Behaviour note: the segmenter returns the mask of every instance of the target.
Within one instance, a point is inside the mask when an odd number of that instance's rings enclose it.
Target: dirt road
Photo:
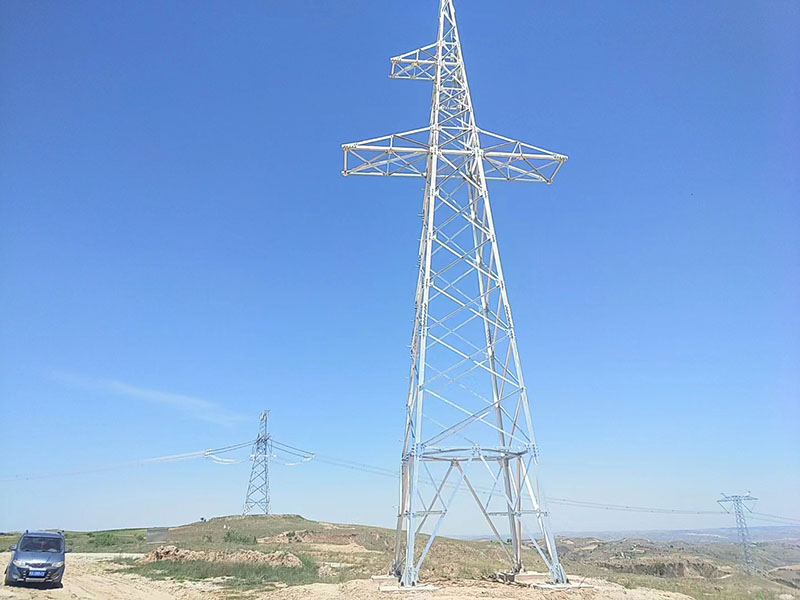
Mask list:
[[[171,581],[155,581],[121,571],[118,565],[110,561],[119,554],[88,554],[72,553],[67,556],[67,567],[62,589],[45,589],[29,587],[0,587],[0,599],[55,600],[220,600],[233,595],[212,583],[183,583]],[[690,600],[686,595],[643,589],[629,590],[616,585],[598,581],[586,582],[595,584],[597,588],[559,592],[545,592],[478,581],[439,583],[440,589],[435,592],[414,592],[410,597],[414,600],[482,600],[492,599],[527,600]],[[368,580],[357,580],[341,584],[323,583],[285,588],[271,592],[250,591],[234,593],[237,598],[247,597],[256,600],[388,600],[406,598],[408,594],[380,593],[377,584]],[[0,568],[4,569],[10,558],[10,553],[0,553]]]
[[[121,555],[115,554],[85,554],[76,553],[67,555],[65,575],[62,588],[51,589],[39,587],[4,586],[0,588],[0,599],[54,599],[86,600],[105,599],[136,600],[168,600],[176,598],[205,598],[201,595],[193,596],[175,594],[179,587],[171,582],[154,582],[143,578],[114,573],[115,566],[109,561]],[[3,571],[10,560],[10,553],[1,553],[0,564]],[[122,555],[134,557],[138,555]]]

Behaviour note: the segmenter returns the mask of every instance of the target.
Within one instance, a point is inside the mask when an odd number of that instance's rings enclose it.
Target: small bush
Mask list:
[[[225,531],[224,542],[254,545],[258,542],[257,541],[255,536],[250,536],[238,533],[231,529]]]

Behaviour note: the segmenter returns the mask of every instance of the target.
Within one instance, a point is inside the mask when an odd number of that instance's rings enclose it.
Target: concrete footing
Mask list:
[[[593,588],[594,586],[582,583],[562,583],[556,584],[550,582],[550,576],[548,573],[528,572],[523,571],[518,573],[504,572],[495,573],[491,578],[501,583],[532,587],[537,589],[558,590],[563,590],[585,588]]]
[[[510,584],[514,583],[524,585],[531,585],[535,583],[544,583],[548,581],[550,576],[546,573],[524,571],[519,573],[507,572],[498,572],[493,574],[492,579],[498,582]]]
[[[416,586],[401,586],[396,576],[386,574],[388,575],[374,575],[370,577],[372,581],[380,584],[379,589],[380,592],[398,592],[435,591],[439,589],[435,585],[418,583]]]
[[[435,591],[439,589],[438,587],[430,584],[418,584],[414,586],[400,586],[398,583],[393,585],[382,585],[378,588],[380,592],[408,592],[406,593],[429,591]]]
[[[596,586],[584,583],[558,583],[560,584],[546,583],[537,583],[531,584],[531,587],[538,589],[549,590],[560,590],[583,589],[592,589]]]

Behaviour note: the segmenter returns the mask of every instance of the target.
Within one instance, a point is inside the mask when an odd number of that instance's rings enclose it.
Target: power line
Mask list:
[[[772,525],[777,525],[792,526],[796,527],[800,526],[795,520],[790,519],[781,517],[777,518],[758,517],[752,514],[747,517],[751,520],[755,520],[764,523],[768,523]]]
[[[581,508],[660,514],[689,515],[721,515],[728,514],[723,510],[716,511],[708,510],[698,510],[656,507],[646,507],[630,505],[608,504],[547,496],[546,501],[550,504],[557,504]],[[302,453],[313,455],[315,461],[343,468],[394,478],[398,477],[398,473],[393,470],[366,464],[314,453],[281,443],[281,445],[294,449]],[[766,521],[770,519],[774,522],[785,521],[800,523],[800,520],[759,513],[753,513],[756,517]],[[476,491],[488,494],[491,490],[485,487],[473,486]],[[464,494],[469,491],[461,489]],[[456,484],[448,484],[452,487]],[[276,445],[280,443],[276,441]]]
[[[752,518],[763,520],[769,520],[769,519],[785,521],[797,524],[800,524],[800,519],[797,519],[768,514],[755,512],[752,512]]]
[[[557,504],[581,508],[660,514],[689,515],[721,515],[728,514],[723,510],[716,511],[710,510],[698,510],[613,504],[608,504],[547,496],[546,501],[550,504]],[[343,468],[394,478],[398,477],[398,473],[390,469],[350,461],[297,449],[301,452],[312,454],[315,461]],[[754,513],[752,518],[777,523],[783,521],[800,524],[800,520],[761,513]],[[476,491],[486,493],[491,492],[489,488],[478,486],[473,486]],[[464,494],[469,491],[461,489]],[[452,487],[456,484],[448,484]]]
[[[273,438],[272,440],[273,444],[304,454],[315,454],[315,453],[304,450],[288,444],[282,442]]]
[[[120,463],[52,473],[12,476],[0,478],[0,482],[21,481],[87,474],[121,469],[152,464],[182,461],[199,458],[206,458],[214,460],[215,455],[232,452],[252,445],[257,440],[248,441],[213,449],[134,460]],[[289,463],[288,467],[312,460],[326,465],[395,479],[399,476],[398,472],[390,469],[310,451],[270,438],[273,447],[269,459],[276,459],[279,453],[299,458],[299,462]],[[646,513],[684,515],[724,515],[725,511],[698,510],[614,504],[609,504],[556,497],[547,497],[546,501],[550,504],[564,505],[577,508]],[[750,518],[767,523],[786,525],[800,525],[800,519],[764,513],[752,512]],[[473,486],[477,492],[490,493],[490,489],[485,487]],[[467,494],[469,490],[461,489],[460,493]]]
[[[547,497],[547,502],[554,504],[559,504],[580,507],[632,512],[640,512],[664,514],[699,515],[716,515],[727,514],[723,511],[704,511],[680,509],[674,509],[634,506],[610,504],[606,504],[594,502],[572,500],[564,498]]]
[[[200,458],[211,458],[215,455],[234,451],[251,445],[254,440],[248,441],[220,448],[201,450],[192,452],[140,459],[105,465],[47,473],[18,475],[0,478],[0,482],[8,482],[32,480],[79,475],[123,469],[151,464],[182,461]]]

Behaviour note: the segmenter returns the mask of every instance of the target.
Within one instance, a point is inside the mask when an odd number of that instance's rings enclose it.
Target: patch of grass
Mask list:
[[[318,569],[314,561],[307,557],[299,556],[303,566],[294,568],[260,564],[219,561],[162,561],[147,563],[132,561],[117,560],[116,562],[127,567],[126,571],[154,579],[171,579],[181,581],[197,581],[218,578],[221,585],[233,588],[252,588],[256,587],[269,589],[276,587],[269,585],[279,582],[288,585],[302,585],[319,581]]]
[[[227,529],[224,536],[224,541],[229,543],[244,544],[255,545],[257,541],[256,537],[251,535],[241,534],[231,529]],[[208,537],[209,541],[212,539],[210,535]]]
[[[7,551],[10,546],[16,544],[19,537],[19,533],[4,533],[0,535],[0,552]]]
[[[100,548],[107,548],[119,546],[122,540],[111,532],[103,531],[93,532],[88,533],[89,543]]]
[[[110,530],[91,532],[83,532],[65,531],[66,546],[73,548],[73,552],[146,552],[148,548],[145,542],[145,529],[123,529],[121,530]]]

